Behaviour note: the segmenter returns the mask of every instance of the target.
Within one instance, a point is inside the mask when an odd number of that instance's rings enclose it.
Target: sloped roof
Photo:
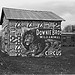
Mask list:
[[[57,21],[58,20],[62,21],[65,20],[52,12],[46,11],[41,11],[27,10],[18,9],[8,8],[4,8],[2,9],[6,17],[6,19],[11,19],[24,20],[48,20]]]

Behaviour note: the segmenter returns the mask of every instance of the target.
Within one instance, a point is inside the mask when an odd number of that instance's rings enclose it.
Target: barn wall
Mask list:
[[[40,38],[43,37],[41,38],[51,39],[49,38],[53,39],[51,38],[57,39],[55,38],[60,39],[61,38],[60,35],[61,35],[60,30],[61,32],[61,22],[53,22],[49,25],[51,25],[50,28],[48,26],[50,22],[35,21],[18,21],[10,20],[9,23],[9,33],[8,31],[9,35],[9,45],[8,43],[9,48],[8,46],[9,50],[8,48],[9,52],[8,50],[9,55],[13,55],[14,56],[22,54],[23,56],[26,52],[26,49],[24,47],[22,43],[22,38],[24,37],[22,37],[24,32],[27,31],[27,28],[35,28],[36,27],[40,29],[41,28],[42,31],[41,32],[40,30],[37,34]],[[43,34],[42,30],[43,32],[42,28],[43,29],[48,30],[50,30],[45,32],[46,35],[48,35],[46,38]],[[54,28],[52,27],[54,27],[53,23],[54,23],[56,27]],[[52,34],[52,35],[50,38],[49,35]],[[51,28],[51,33],[49,32],[50,31]],[[56,30],[55,32],[53,31]],[[7,28],[6,29],[7,31]],[[55,35],[57,36],[54,36]]]
[[[2,30],[3,28],[2,33],[2,49],[6,51],[9,50],[9,27],[8,23],[9,25],[9,20],[6,19],[4,15],[2,26]]]
[[[9,19],[8,21],[4,15],[3,19],[2,28],[3,28],[8,25]]]

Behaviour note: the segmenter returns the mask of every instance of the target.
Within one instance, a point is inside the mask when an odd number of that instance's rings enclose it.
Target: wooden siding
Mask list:
[[[2,28],[3,28],[8,25],[9,21],[9,19],[8,21],[4,15],[2,26]]]
[[[2,45],[4,50],[11,56],[21,55],[25,55],[26,54],[26,50],[27,50],[24,46],[22,40],[23,42],[23,36],[26,31],[31,30],[37,30],[35,31],[36,35],[37,37],[38,35],[38,37],[46,40],[49,39],[50,41],[55,40],[60,40],[61,38],[61,21],[56,22],[58,21],[53,22],[55,21],[51,22],[53,21],[49,22],[43,21],[21,21],[15,20],[17,21],[11,20],[4,22],[3,20],[3,24],[6,24],[8,26],[5,26],[3,32],[3,37],[2,35],[3,39],[2,42],[3,40],[3,45]]]
[[[55,34],[56,35],[58,36],[54,38],[54,37],[51,36],[54,36],[54,34],[52,35],[50,34],[50,38],[49,37],[44,37],[44,35],[41,35],[41,33],[39,32],[39,37],[41,37],[42,36],[42,38],[45,38],[48,39],[49,38],[49,39],[56,39],[56,38],[60,39],[61,37],[60,38],[61,34],[60,31],[61,31],[61,22],[54,22],[54,25],[56,23],[56,27],[53,29],[53,25],[51,25],[52,28],[47,27],[46,25],[48,25],[48,23],[50,23],[50,22],[41,22],[41,21],[14,21],[12,20],[9,22],[9,31],[11,32],[9,34],[10,34],[10,37],[9,40],[11,41],[9,43],[10,43],[10,49],[9,49],[10,50],[9,53],[10,55],[15,55],[16,56],[17,54],[22,54],[22,55],[25,54],[25,49],[22,43],[22,39],[23,37],[22,36],[24,32],[27,31],[26,28],[34,28],[37,27],[39,30],[41,27],[43,27],[43,29],[48,29],[49,30],[51,29],[51,33],[53,30],[57,30],[57,34]],[[58,26],[57,23],[60,25]],[[59,35],[58,33],[60,33]],[[37,33],[36,33],[37,36]],[[39,25],[41,25],[39,26]],[[53,22],[52,23],[53,23]],[[45,26],[44,26],[45,25]],[[41,27],[40,26],[41,26]],[[46,27],[45,27],[46,26]],[[40,28],[39,27],[40,27]],[[59,32],[58,32],[59,31]],[[41,35],[41,36],[40,35]],[[13,53],[14,53],[14,54]]]
[[[6,51],[9,50],[9,27],[8,23],[9,25],[9,20],[6,19],[4,15],[2,26],[2,30],[3,28],[2,33],[2,49]]]

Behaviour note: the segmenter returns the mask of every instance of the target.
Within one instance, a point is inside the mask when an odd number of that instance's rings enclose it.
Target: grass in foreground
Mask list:
[[[12,57],[6,56],[8,57],[3,57],[3,61],[1,58],[0,61],[0,73],[3,74],[62,74],[75,73],[74,70],[75,72],[74,68],[75,70],[75,59],[74,61],[75,57],[75,56],[73,57],[69,57],[68,59],[62,56],[63,57],[57,58],[42,58],[44,57],[40,58],[28,57],[22,57],[24,58],[20,57]]]

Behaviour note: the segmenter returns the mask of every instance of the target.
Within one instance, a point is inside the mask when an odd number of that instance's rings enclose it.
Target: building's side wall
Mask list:
[[[6,19],[4,15],[2,26],[2,50],[5,51],[9,50],[9,26],[8,23],[9,25],[9,20]]]
[[[8,21],[4,15],[3,19],[2,28],[3,28],[8,25],[9,19]]]
[[[61,38],[60,34],[61,36],[61,22],[50,22],[36,21],[16,21],[10,20],[9,23],[9,30],[10,34],[9,32],[10,38],[9,39],[9,43],[10,49],[9,47],[10,52],[9,50],[9,55],[15,55],[15,57],[18,53],[18,55],[23,54],[21,55],[25,54],[25,49],[22,43],[22,39],[23,37],[22,36],[25,31],[27,31],[26,27],[27,28],[33,28],[37,27],[37,30],[36,35],[37,35],[41,38],[48,39],[60,39]]]

